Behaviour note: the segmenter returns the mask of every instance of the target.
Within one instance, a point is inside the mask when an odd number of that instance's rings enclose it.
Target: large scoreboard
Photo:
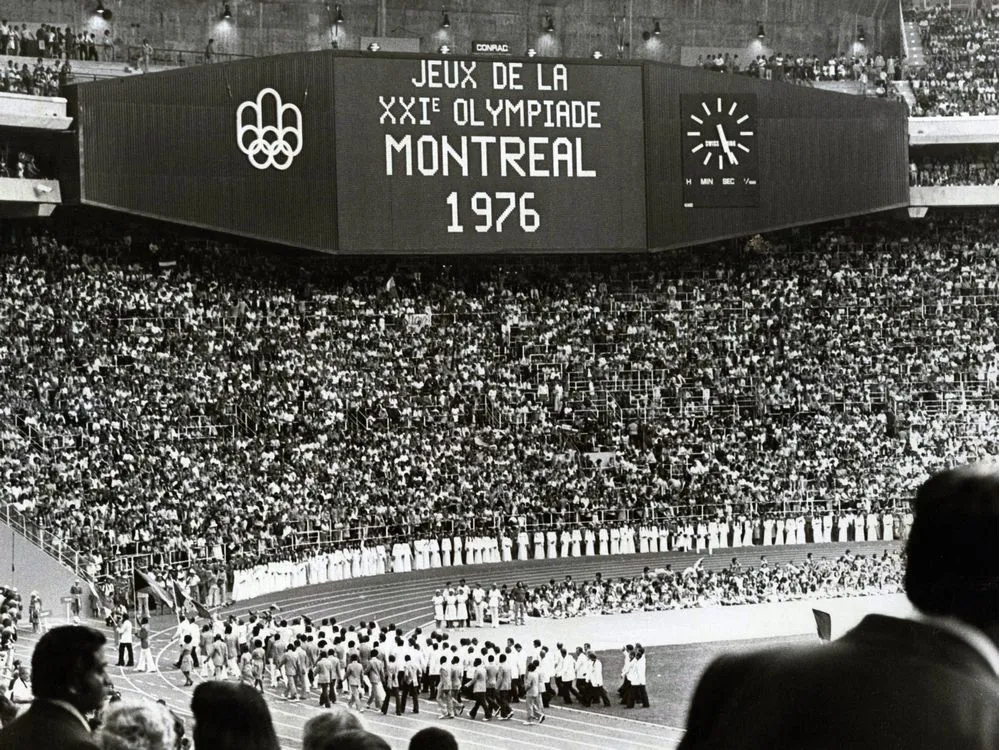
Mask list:
[[[400,253],[602,252],[656,250],[907,205],[906,118],[901,104],[655,63],[345,53],[329,51],[276,56],[78,85],[70,98],[80,139],[80,202],[289,245],[349,254]]]
[[[339,61],[335,68],[337,169],[340,190],[337,203],[341,251],[369,252],[391,247],[403,252],[645,249],[644,174],[641,69],[633,66],[592,66],[562,62],[352,58]]]

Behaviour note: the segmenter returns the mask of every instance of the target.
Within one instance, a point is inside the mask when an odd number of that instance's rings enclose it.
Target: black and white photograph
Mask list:
[[[0,4],[0,750],[1000,750],[1000,103],[1000,5],[994,0],[11,0]]]

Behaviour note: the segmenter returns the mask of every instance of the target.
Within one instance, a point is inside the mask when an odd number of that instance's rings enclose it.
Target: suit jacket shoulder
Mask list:
[[[61,707],[45,701],[37,701],[22,715],[0,732],[0,750],[100,750],[99,745],[90,733],[82,726],[77,718]]]
[[[870,748],[905,747],[909,750],[935,750],[946,747],[995,749],[998,745],[998,695],[996,674],[975,650],[950,633],[909,620],[872,616],[842,638],[826,645],[774,649],[743,655],[724,656],[712,663],[703,675],[692,700],[686,734],[680,746],[682,750],[698,748],[770,748]]]

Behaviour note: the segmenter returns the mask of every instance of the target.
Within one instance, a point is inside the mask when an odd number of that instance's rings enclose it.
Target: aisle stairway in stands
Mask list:
[[[906,21],[904,24],[903,41],[904,45],[904,53],[906,57],[906,65],[910,67],[924,67],[927,63],[924,50],[921,39],[920,29],[916,21]]]

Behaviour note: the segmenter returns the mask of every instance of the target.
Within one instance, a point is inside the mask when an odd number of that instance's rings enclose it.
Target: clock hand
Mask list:
[[[736,164],[737,162],[729,146],[721,123],[716,126],[723,149],[731,164]]]

